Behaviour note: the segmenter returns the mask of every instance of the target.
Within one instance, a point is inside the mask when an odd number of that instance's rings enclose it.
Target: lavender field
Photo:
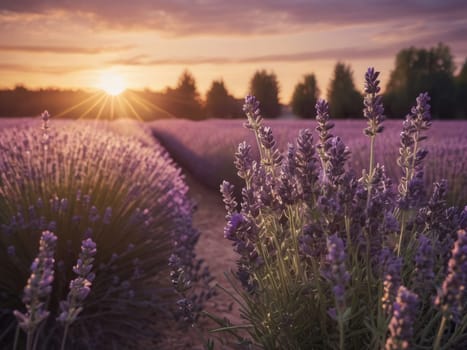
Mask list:
[[[244,120],[211,120],[196,122],[185,120],[164,120],[148,123],[142,123],[131,120],[119,120],[111,122],[94,122],[58,120],[47,121],[44,131],[44,121],[39,118],[18,119],[8,118],[0,120],[0,133],[4,136],[0,144],[3,153],[0,167],[2,179],[0,183],[0,203],[2,211],[2,236],[0,247],[7,253],[2,259],[5,274],[21,258],[21,280],[12,281],[5,278],[1,283],[0,288],[17,293],[13,306],[21,310],[21,301],[18,297],[27,280],[29,262],[33,259],[37,246],[38,235],[36,241],[26,241],[32,230],[66,231],[72,229],[67,235],[73,244],[72,260],[66,260],[63,242],[56,247],[53,233],[43,235],[39,245],[50,252],[57,248],[57,259],[70,269],[77,258],[89,262],[84,266],[73,267],[73,271],[85,271],[79,277],[82,284],[76,291],[80,297],[68,297],[67,302],[59,302],[60,298],[66,298],[66,280],[71,278],[69,273],[56,277],[56,282],[48,288],[59,288],[61,292],[54,292],[54,300],[50,307],[54,315],[64,315],[57,318],[58,322],[46,321],[52,332],[48,338],[36,335],[35,340],[57,349],[60,340],[72,349],[93,346],[117,349],[123,344],[132,348],[147,348],[151,342],[157,342],[156,348],[201,349],[217,344],[215,348],[238,348],[239,343],[245,342],[243,348],[252,349],[258,346],[249,340],[251,336],[266,349],[273,349],[279,344],[284,348],[302,348],[304,346],[287,342],[297,336],[293,332],[285,334],[286,338],[270,341],[255,333],[243,332],[220,335],[210,335],[209,330],[228,327],[232,324],[247,328],[258,327],[255,332],[265,334],[269,331],[256,324],[255,314],[268,313],[268,309],[264,310],[253,307],[255,301],[246,294],[245,305],[233,301],[231,296],[238,292],[240,281],[248,291],[253,286],[241,279],[241,268],[258,269],[254,274],[261,274],[261,262],[254,260],[248,244],[260,238],[249,238],[246,246],[242,244],[241,230],[246,229],[251,236],[252,227],[248,228],[256,214],[243,193],[242,212],[236,213],[239,190],[248,177],[238,177],[237,172],[244,175],[246,170],[241,168],[241,157],[252,157],[248,162],[265,157],[264,150],[268,150],[271,163],[266,162],[263,164],[275,164],[274,152],[281,152],[286,160],[292,158],[286,153],[288,144],[297,138],[297,152],[312,152],[313,148],[306,148],[313,142],[317,144],[316,151],[327,137],[324,133],[330,131],[341,139],[331,138],[338,145],[345,144],[349,150],[336,146],[336,152],[342,152],[342,159],[335,166],[339,171],[333,175],[332,170],[328,169],[331,181],[335,181],[336,185],[328,184],[331,197],[337,195],[340,191],[345,194],[345,182],[343,173],[357,180],[368,165],[370,155],[368,138],[361,132],[365,126],[365,120],[352,120],[336,121],[334,129],[328,128],[330,121],[325,119],[316,121],[262,120],[261,123],[271,127],[272,133],[258,138],[263,151],[257,152],[255,134],[244,128]],[[454,205],[462,209],[467,203],[467,182],[466,165],[467,143],[466,122],[440,121],[433,121],[431,129],[426,132],[428,139],[422,143],[429,152],[424,161],[424,185],[427,201],[433,191],[439,195],[446,195],[447,205]],[[345,262],[348,255],[334,256],[333,249],[343,250],[345,245],[356,250],[351,254],[358,254],[358,248],[349,242],[354,239],[365,246],[364,239],[349,227],[348,232],[349,236],[343,241],[337,234],[329,235],[328,239],[318,243],[315,235],[309,233],[309,226],[305,225],[302,220],[311,215],[300,209],[302,204],[295,204],[289,198],[287,220],[294,220],[293,227],[303,226],[303,233],[292,232],[279,217],[264,219],[274,221],[274,227],[282,227],[280,235],[290,231],[298,240],[289,242],[286,236],[281,236],[285,244],[291,244],[293,248],[283,248],[290,252],[296,249],[291,256],[295,259],[289,269],[297,268],[302,258],[304,263],[309,257],[309,249],[325,249],[327,243],[327,255],[321,255],[323,280],[335,284],[344,283],[353,283],[345,270],[349,265]],[[384,121],[385,131],[377,135],[374,148],[375,156],[374,162],[385,166],[387,177],[380,182],[385,185],[373,191],[381,191],[380,195],[389,196],[386,192],[389,185],[396,191],[401,174],[401,169],[396,160],[400,157],[402,121],[395,120]],[[123,333],[113,345],[99,343],[102,334],[111,335],[125,323],[105,325],[109,318],[98,314],[105,315],[108,310],[104,306],[95,308],[96,302],[113,307],[118,306],[115,315],[123,320],[123,313],[138,312],[128,324],[135,329],[144,323],[150,322],[150,327],[133,333]],[[14,313],[23,321],[21,329],[32,330],[24,338],[20,337],[20,348],[33,349],[29,345],[29,335],[41,330],[28,325],[27,320],[35,311],[28,307],[25,313]],[[46,169],[46,176],[37,178],[31,188],[24,180],[17,187],[11,176],[19,178],[25,174],[33,179],[35,175],[25,171],[34,171],[41,172],[44,164],[41,158],[44,154],[49,154],[47,162],[52,162]],[[429,236],[430,225],[436,225],[430,221],[424,234],[419,236],[420,243],[410,241],[408,254],[417,256],[421,254],[417,249],[431,250],[437,236],[430,238],[432,243],[426,243],[421,237]],[[344,318],[345,307],[338,301],[338,307],[335,315],[330,317],[321,327],[329,327],[335,321],[342,327],[350,327],[351,320]],[[385,231],[395,217],[386,213],[376,213],[374,218],[369,217],[367,224],[375,230],[379,227],[376,221],[381,220]],[[0,324],[5,325],[12,321],[11,305],[9,299],[4,296],[1,302],[8,307],[3,307],[0,316]],[[323,202],[314,204],[325,212],[325,220],[334,220],[336,227],[340,226],[337,214]],[[0,335],[0,342],[11,345],[13,341],[13,322]],[[414,305],[414,298],[410,291],[401,288],[394,296]],[[464,339],[465,331],[463,327],[450,335],[450,341],[465,344]],[[244,139],[252,146],[251,154],[240,155],[238,146]],[[384,320],[375,320],[375,334],[387,328],[391,317]],[[455,237],[439,236],[443,243],[443,253],[450,249]],[[196,322],[198,328],[190,330],[179,328],[177,322]],[[82,320],[95,319],[96,332],[91,334]],[[236,283],[229,282],[224,274],[232,270],[240,280]],[[79,197],[83,188],[88,194],[86,206],[80,207]],[[164,258],[170,263],[170,278],[175,287],[175,293],[168,292],[169,277],[169,266],[163,263]],[[160,316],[151,315],[148,309],[143,309],[148,305],[164,314],[162,325]],[[143,233],[146,228],[153,237],[151,245],[145,248],[146,242]],[[201,314],[197,314],[202,308],[213,316],[221,317],[214,322]],[[335,268],[343,274],[330,277],[328,270],[333,264],[337,264]],[[278,210],[282,212],[283,204],[270,204],[272,215]],[[65,320],[66,329],[65,336],[61,339],[60,317]],[[71,304],[83,309],[83,317],[78,317],[80,310],[74,317]],[[175,243],[171,249],[168,241],[163,239],[165,229]],[[132,216],[139,217],[143,211],[146,217],[142,216],[132,229],[130,224]],[[36,200],[52,196],[45,209]],[[351,348],[355,348],[356,344],[351,331],[347,329],[349,333],[345,341],[352,342]],[[127,173],[128,167],[138,171],[130,176],[131,181],[121,176]],[[115,196],[106,194],[109,183],[117,189]],[[281,203],[285,203],[287,194],[296,191],[291,189],[279,195]],[[302,271],[304,279],[317,274],[313,267],[309,272]],[[105,290],[105,283],[115,283],[109,297]],[[424,344],[433,341],[433,337],[422,338],[417,334],[417,340]],[[148,293],[158,293],[163,296],[164,301],[148,297]],[[431,184],[441,179],[447,179],[447,189],[438,183],[435,187]],[[38,222],[31,209],[43,214],[44,221]],[[157,259],[149,258],[148,249],[157,249]],[[34,144],[30,151],[38,156],[32,163],[28,160],[30,156],[28,149]],[[392,264],[399,264],[397,259],[393,263],[388,256],[385,268],[391,269]],[[384,343],[386,337],[372,339],[373,345]],[[287,186],[286,179],[281,177],[278,193],[282,193],[281,186]],[[173,313],[178,321],[174,323],[167,318],[167,313]],[[440,284],[444,275],[438,271],[435,278]],[[27,252],[26,256],[17,253],[27,244]],[[342,333],[340,340],[331,337],[329,341],[337,343],[344,340]],[[271,259],[270,263],[275,263],[276,258],[266,254],[264,259]],[[417,261],[413,266],[409,264],[405,269],[420,268]],[[58,163],[68,157],[77,162]],[[441,202],[429,202],[428,206],[442,206]],[[82,175],[74,180],[71,174],[77,171]],[[120,237],[118,244],[109,245],[115,237]],[[169,202],[172,213],[161,206]],[[226,180],[236,186],[235,190],[222,181]],[[292,278],[291,284],[302,283],[295,281],[295,277],[287,274],[288,278]],[[33,280],[29,279],[26,288],[33,288]],[[20,240],[11,237],[17,232],[22,236]],[[259,191],[253,181],[250,185],[253,191]],[[76,226],[77,214],[81,217],[82,223]],[[298,170],[302,156],[297,153]],[[154,276],[163,279],[157,283],[152,280]],[[390,240],[383,244],[398,246]],[[107,274],[111,272],[111,277],[102,276],[102,270]],[[26,306],[32,299],[22,299]],[[89,251],[97,253],[94,264],[94,255],[90,255]],[[29,206],[29,214],[21,210]],[[411,287],[418,290],[419,286],[411,283]],[[299,132],[302,129],[310,129],[308,133]],[[7,202],[16,197],[14,205]],[[155,248],[160,244],[164,245],[165,249]],[[264,296],[273,300],[279,296]],[[449,220],[438,213],[441,220]],[[371,241],[370,246],[382,242]],[[124,298],[130,298],[132,302],[124,302]],[[218,283],[222,288],[212,289]],[[438,349],[449,349],[450,347],[434,347]],[[218,189],[222,183],[222,196]],[[347,165],[343,163],[344,158],[348,158]],[[426,217],[433,215],[422,211]],[[131,237],[135,234],[131,231],[136,231],[135,241]],[[428,260],[419,264],[431,264]],[[36,259],[42,259],[46,254],[41,257],[40,253]],[[322,286],[316,288],[327,288],[324,282]],[[221,321],[223,316],[230,321]],[[83,158],[83,154],[88,154],[89,158]],[[88,180],[84,180],[81,176],[88,176]],[[312,345],[320,348],[324,344]],[[44,135],[47,147],[44,149]],[[119,154],[124,155],[124,159],[120,159]],[[420,295],[430,296],[419,291]],[[129,161],[135,156],[134,163]],[[154,285],[146,284],[151,280]],[[262,133],[266,129],[257,129]],[[63,203],[72,203],[68,207]],[[358,284],[352,288],[361,288]],[[356,171],[353,175],[349,169]],[[161,232],[160,223],[164,225]],[[108,229],[113,227],[114,233]],[[81,247],[78,243],[83,239]],[[44,275],[43,279],[51,278]],[[241,225],[234,229],[234,225]],[[450,225],[446,222],[441,225]],[[129,271],[126,265],[131,266]],[[29,192],[24,192],[27,187]],[[63,187],[69,181],[67,187]],[[370,263],[364,260],[364,264]]]
[[[241,141],[246,140],[251,144],[255,143],[254,136],[243,127],[244,120],[211,120],[196,122],[185,120],[163,120],[149,123],[149,128],[156,139],[160,141],[178,163],[203,184],[216,190],[224,179],[234,183],[238,180],[233,162],[235,150]],[[425,180],[428,185],[443,178],[448,180],[451,203],[459,205],[467,203],[467,122],[463,121],[435,121],[427,134],[428,138],[424,146],[428,151],[425,168]],[[368,138],[363,134],[364,120],[339,120],[335,122],[334,134],[340,136],[351,152],[349,166],[359,175],[369,161],[369,147]],[[400,168],[396,163],[399,153],[402,120],[386,120],[384,133],[378,135],[375,147],[376,161],[385,166],[390,177],[395,180],[400,176]],[[317,136],[315,129],[317,125],[315,120],[267,120],[266,123],[271,127],[280,149],[285,151],[289,142],[297,137],[299,130],[307,128],[313,131],[316,140]]]

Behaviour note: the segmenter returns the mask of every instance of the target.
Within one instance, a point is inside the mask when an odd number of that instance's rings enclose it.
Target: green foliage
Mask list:
[[[273,73],[268,73],[264,70],[260,70],[255,73],[250,82],[250,87],[249,89],[251,94],[257,97],[261,104],[262,113],[264,117],[269,118],[275,118],[279,116],[281,112],[281,107],[279,101],[279,87],[276,75]]]
[[[428,92],[432,98],[432,114],[434,118],[452,118],[455,114],[455,104],[456,90],[453,73],[455,68],[452,54],[449,47],[441,43],[436,46],[429,49],[412,47],[399,51],[396,57],[394,70],[392,71],[386,88],[385,99],[388,114],[395,117],[403,117],[413,100],[420,91]]]
[[[231,95],[228,92],[222,79],[219,81],[213,81],[213,82],[206,96],[206,102],[205,106],[206,116],[209,118],[236,118],[242,116],[241,104]]]
[[[355,87],[352,71],[350,65],[347,65],[342,62],[338,62],[335,67],[334,74],[329,86],[328,95],[328,99],[330,107],[330,113],[335,118],[356,118],[361,117],[362,113],[361,101],[362,97]]]
[[[293,113],[303,118],[311,119],[316,115],[315,106],[320,92],[318,88],[316,78],[314,74],[308,74],[303,77],[303,81],[298,83],[295,87],[291,102],[292,108]]]

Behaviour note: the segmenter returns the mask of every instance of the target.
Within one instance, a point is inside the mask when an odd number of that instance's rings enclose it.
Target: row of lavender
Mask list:
[[[144,145],[138,140],[122,136],[100,129],[64,123],[60,128],[49,128],[49,115],[44,112],[42,129],[27,122],[20,126],[2,129],[0,133],[0,291],[0,348],[21,349],[71,349],[144,348],[157,339],[168,320],[181,316],[175,303],[180,297],[173,288],[169,270],[175,269],[188,281],[204,280],[207,284],[210,278],[201,261],[196,259],[194,250],[199,234],[192,226],[192,205],[187,197],[187,188],[179,169],[159,144]],[[195,290],[183,294],[188,298],[185,303],[195,310],[206,296],[198,297]]]
[[[254,136],[242,127],[242,122],[238,120],[213,120],[197,122],[181,120],[151,122],[150,126],[155,137],[160,140],[176,161],[206,185],[216,189],[223,179],[241,186],[236,175],[236,171],[233,165],[233,154],[238,143],[244,140],[250,143],[254,142]],[[430,150],[424,165],[424,181],[428,188],[440,178],[448,179],[448,201],[453,204],[460,205],[467,202],[467,123],[460,121],[442,121],[434,120],[429,137],[425,143],[425,147]],[[396,161],[399,155],[399,143],[402,120],[386,120],[384,133],[380,134],[374,145],[376,161],[385,165],[387,174],[393,181],[397,181],[400,174],[400,169]],[[367,139],[362,132],[361,121],[355,120],[336,120],[334,130],[352,151],[348,163],[359,175],[370,157]],[[268,124],[274,129],[275,138],[279,147],[285,150],[288,142],[296,136],[299,130],[304,128],[315,129],[317,125],[316,121],[267,120]],[[258,154],[256,149],[252,149],[252,153],[256,158]]]
[[[422,93],[403,123],[399,141],[397,162],[400,174],[394,184],[383,167],[377,161],[375,142],[382,136],[384,118],[377,72],[370,68],[365,75],[364,114],[368,122],[364,132],[368,139],[368,166],[360,175],[346,168],[351,152],[340,137],[334,136],[326,101],[319,101],[316,106],[318,139],[316,143],[309,129],[301,130],[295,144],[289,144],[287,152],[281,153],[270,127],[263,125],[258,102],[251,96],[247,97],[244,108],[248,118],[246,126],[255,136],[259,159],[253,156],[251,146],[243,141],[235,153],[235,164],[239,177],[244,181],[240,208],[234,195],[234,186],[225,181],[221,186],[228,219],[224,234],[239,255],[238,268],[231,281],[239,294],[235,296],[247,324],[234,326],[219,320],[223,329],[236,334],[238,340],[247,348],[261,347],[267,349],[467,349],[467,207],[451,207],[446,203],[447,181],[439,180],[430,194],[423,180],[425,159],[428,153],[424,146],[428,130],[431,126],[429,96]]]

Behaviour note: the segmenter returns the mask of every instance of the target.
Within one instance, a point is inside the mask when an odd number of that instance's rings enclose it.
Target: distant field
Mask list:
[[[256,142],[250,132],[243,127],[243,120],[212,120],[196,122],[183,120],[149,122],[153,135],[162,143],[177,162],[207,186],[217,188],[224,178],[235,183],[237,179],[233,162],[233,155],[239,142],[246,140],[254,147]],[[467,202],[467,121],[434,121],[424,146],[429,152],[426,161],[426,182],[431,183],[442,178],[448,179],[453,202],[464,206]],[[332,131],[335,136],[340,136],[352,152],[350,166],[359,174],[369,161],[368,140],[362,131],[366,124],[364,120],[335,121],[336,125]],[[399,137],[402,121],[389,120],[384,123],[386,129],[376,139],[376,161],[385,165],[388,172],[393,179],[397,179],[400,173],[396,161],[399,150]],[[307,128],[314,130],[316,126],[316,121],[290,120],[268,120],[263,124],[271,126],[281,149],[285,151],[287,143],[294,141],[300,129]]]
[[[239,143],[244,140],[255,146],[256,141],[251,133],[243,127],[244,120],[220,120],[214,119],[203,121],[175,120],[163,120],[147,123],[142,123],[131,120],[119,120],[111,122],[52,120],[51,127],[58,127],[63,123],[97,123],[98,127],[103,127],[125,135],[136,137],[146,143],[155,142],[155,138],[164,146],[179,165],[205,185],[216,190],[224,178],[234,183],[238,181],[233,163],[234,153]],[[424,146],[430,152],[426,159],[425,178],[428,183],[444,178],[448,179],[453,202],[464,206],[467,202],[467,121],[434,121]],[[368,161],[368,138],[364,136],[362,131],[366,124],[364,120],[346,120],[344,121],[335,121],[336,126],[332,131],[335,136],[340,136],[352,152],[350,166],[359,174]],[[376,138],[376,160],[384,165],[392,178],[397,179],[400,173],[396,161],[398,156],[399,138],[402,121],[389,120],[384,122],[386,130]],[[316,126],[316,121],[294,120],[268,120],[263,123],[271,127],[281,149],[285,151],[287,143],[294,141],[300,129],[307,128],[314,130]],[[41,126],[39,118],[0,118],[0,128],[24,124]]]

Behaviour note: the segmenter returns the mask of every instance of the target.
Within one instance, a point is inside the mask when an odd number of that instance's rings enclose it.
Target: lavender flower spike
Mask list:
[[[60,302],[60,306],[61,312],[57,319],[59,321],[69,325],[75,321],[82,309],[83,302],[89,294],[92,282],[96,276],[92,272],[94,257],[96,253],[96,243],[90,238],[87,239],[82,241],[81,250],[77,263],[73,268],[73,271],[78,277],[74,279],[70,282],[70,289],[66,301]]]
[[[350,275],[345,267],[346,255],[344,247],[344,243],[340,237],[336,234],[328,236],[327,243],[328,254],[326,256],[326,260],[330,265],[329,270],[325,272],[325,277],[330,281],[333,286],[332,290],[335,297],[337,310],[343,312],[345,308],[345,289],[350,279]]]
[[[418,296],[407,289],[403,286],[400,286],[397,293],[397,297],[393,307],[393,311],[389,326],[390,337],[386,340],[385,350],[401,350],[410,348],[410,344],[409,342],[413,336],[413,326],[417,309],[418,301]]]
[[[467,303],[467,234],[465,230],[458,230],[458,239],[457,239],[452,250],[452,256],[448,263],[448,272],[446,277],[442,284],[434,303],[438,307],[442,310],[442,312],[453,317],[454,321],[459,321],[463,314],[465,306]]]
[[[46,109],[40,116],[42,120],[43,138],[42,142],[45,148],[47,148],[49,143],[49,136],[48,132],[49,128],[49,123],[50,115],[48,111]]]
[[[13,313],[17,319],[21,328],[26,331],[33,332],[41,322],[48,317],[49,313],[44,307],[46,299],[50,294],[52,290],[52,283],[54,279],[54,256],[57,238],[54,233],[47,231],[43,231],[39,243],[39,252],[37,256],[31,264],[31,274],[24,289],[23,302],[26,307],[26,314],[14,309]]]
[[[381,81],[377,80],[380,72],[376,72],[372,67],[367,70],[365,74],[365,83],[364,90],[365,94],[364,99],[364,116],[368,121],[368,126],[363,132],[368,136],[374,136],[378,133],[382,132],[384,128],[381,124],[385,118],[383,114],[384,112],[384,108],[381,99],[382,99],[381,95],[377,95],[380,91],[379,82]]]
[[[329,107],[328,103],[324,99],[319,99],[315,106],[316,112],[317,110],[316,120],[318,124],[316,128],[319,134],[320,139],[320,143],[318,145],[319,149],[323,147],[328,139],[334,136],[330,133],[328,131],[334,127],[334,123],[330,122]]]
[[[257,131],[261,127],[262,118],[259,106],[260,106],[260,102],[256,98],[255,96],[249,95],[245,97],[245,102],[243,106],[243,110],[245,113],[248,119],[244,126],[249,129]]]
[[[397,292],[401,284],[401,276],[402,262],[401,258],[397,258],[391,253],[388,257],[384,267],[383,295],[382,300],[382,309],[384,310],[385,314],[389,316],[392,312],[393,304],[397,294]]]
[[[428,294],[432,292],[432,288],[430,288],[430,281],[433,281],[435,277],[434,268],[434,258],[433,249],[432,245],[431,240],[424,235],[420,235],[418,242],[418,248],[415,255],[415,268],[413,273],[414,285],[413,289],[420,295],[424,293]]]

